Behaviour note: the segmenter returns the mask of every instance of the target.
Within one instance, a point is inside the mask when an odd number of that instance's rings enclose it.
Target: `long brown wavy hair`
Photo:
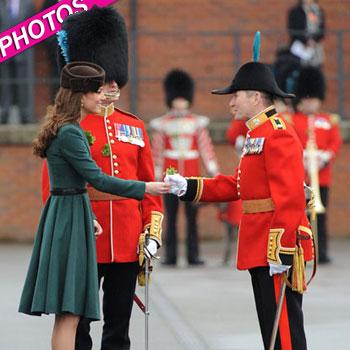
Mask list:
[[[81,102],[83,93],[72,92],[70,89],[60,88],[56,96],[54,105],[48,107],[46,116],[37,136],[33,143],[33,154],[42,158],[46,158],[46,152],[51,142],[56,136],[60,127],[67,124],[80,122],[81,114]]]

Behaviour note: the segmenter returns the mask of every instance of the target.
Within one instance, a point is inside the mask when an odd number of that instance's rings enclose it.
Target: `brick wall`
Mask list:
[[[1,166],[0,177],[0,239],[15,240],[32,240],[39,219],[41,207],[40,187],[41,167],[41,161],[33,156],[30,146],[20,146],[0,145],[0,162]],[[350,151],[350,144],[345,144],[334,167],[334,184],[332,189],[331,198],[329,226],[331,235],[350,236],[349,224],[350,210],[350,179],[348,175],[350,171],[350,165],[347,155]],[[206,239],[215,239],[223,236],[224,226],[216,221],[217,208],[213,205],[207,205],[200,208],[199,217],[200,236]],[[223,173],[231,174],[237,160],[231,146],[225,145],[215,145],[216,150]],[[181,208],[181,219],[178,227],[183,228],[183,213]]]
[[[162,89],[162,80],[167,71],[175,67],[180,67],[189,71],[193,76],[197,84],[197,90],[194,107],[197,112],[209,115],[213,118],[222,119],[227,115],[227,98],[213,96],[208,92],[213,88],[225,86],[231,80],[234,66],[240,62],[235,62],[233,32],[244,32],[239,42],[244,63],[251,58],[253,34],[257,30],[261,30],[262,36],[261,61],[273,63],[276,49],[279,45],[287,43],[286,26],[287,10],[297,1],[291,0],[194,0],[190,1],[182,0],[151,0],[143,1],[139,0],[137,10],[138,38],[138,77],[139,81],[138,100],[138,113],[147,120],[164,112],[164,101]],[[337,44],[334,30],[350,30],[350,5],[348,0],[320,0],[319,2],[325,11],[329,33],[326,37],[324,44],[326,56],[325,69],[329,88],[325,108],[334,111],[337,107],[336,98],[338,93],[336,85],[337,61],[336,49]],[[344,37],[344,48],[343,57],[348,75],[350,68],[350,31]],[[128,2],[121,1],[117,6],[125,16],[128,23],[130,23]],[[348,82],[345,89],[346,111],[350,111],[350,83]]]
[[[162,79],[169,70],[175,67],[179,67],[189,71],[196,81],[197,89],[193,108],[196,112],[207,115],[214,119],[224,119],[227,115],[228,98],[214,96],[209,93],[211,89],[224,86],[231,80],[235,67],[251,59],[253,34],[259,29],[262,33],[261,61],[273,63],[276,47],[287,43],[286,26],[287,9],[296,4],[296,0],[179,0],[135,0],[137,16],[137,90],[133,92],[137,97],[137,113],[147,121],[165,112]],[[337,111],[337,58],[337,44],[335,30],[349,30],[344,35],[343,58],[348,76],[350,72],[350,7],[349,0],[319,0],[326,14],[328,33],[324,42],[326,56],[325,69],[328,86],[328,93],[325,108],[330,111]],[[41,82],[36,89],[35,112],[38,120],[44,115],[50,96],[47,86]],[[39,45],[35,51],[36,77],[45,77],[48,73],[46,53],[43,45]],[[115,6],[123,14],[130,29],[132,17],[131,11],[132,1],[120,0]],[[132,85],[130,81],[122,92],[121,106],[130,110],[130,91]],[[241,32],[242,35],[238,42],[242,56],[242,62],[236,62],[234,53],[236,49],[232,32]],[[350,81],[348,80],[345,87],[345,116],[350,119]],[[34,0],[38,4],[43,0]]]
[[[32,155],[31,147],[23,145],[19,146],[12,146],[0,145],[0,162],[1,166],[0,177],[0,238],[12,240],[26,240],[31,239],[34,235],[40,214],[41,205],[40,188],[41,179],[40,174],[41,162]]]

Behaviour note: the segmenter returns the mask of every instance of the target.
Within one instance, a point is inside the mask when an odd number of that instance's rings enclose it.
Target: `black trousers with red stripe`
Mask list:
[[[249,270],[251,277],[259,323],[264,345],[264,349],[269,349],[270,340],[272,332],[274,320],[276,312],[281,285],[281,275],[269,276],[269,267],[258,267]],[[278,333],[274,350],[306,350],[307,348],[303,322],[302,301],[302,295],[293,291],[287,287],[280,320]]]

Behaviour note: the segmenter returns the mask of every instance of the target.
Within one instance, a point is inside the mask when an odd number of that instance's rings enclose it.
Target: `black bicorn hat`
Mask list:
[[[194,93],[194,82],[191,76],[186,72],[182,70],[178,69],[174,69],[167,74],[164,80],[164,86],[166,97],[166,104],[170,109],[172,105],[172,101],[176,98],[181,97],[187,100],[191,104],[192,104]]]
[[[319,98],[322,102],[325,98],[326,90],[326,84],[324,75],[320,69],[312,66],[308,66],[301,69],[297,82],[296,87],[296,95],[299,100],[303,98]]]
[[[95,64],[88,62],[77,61],[68,64],[63,67],[61,73],[60,86],[63,88],[72,90],[74,92],[80,92],[84,93],[93,92],[97,92],[104,83],[105,79],[105,72],[103,68]]]
[[[230,85],[222,89],[218,89],[212,90],[212,93],[220,95],[229,94],[233,93],[240,90],[248,90],[259,91],[264,92],[270,94],[275,97],[288,98],[293,98],[296,96],[293,94],[287,93],[281,90],[278,85],[276,81],[272,71],[268,65],[258,62],[248,62],[240,67],[238,71],[234,77]]]
[[[60,70],[67,63],[77,61],[85,61],[97,64],[105,70],[106,74],[106,82],[110,82],[115,81],[120,89],[128,82],[128,42],[126,26],[124,19],[114,8],[110,7],[102,8],[95,6],[87,11],[82,11],[66,17],[62,24],[62,32],[65,32],[66,41],[65,50],[59,47],[58,58],[58,62]],[[65,58],[62,54],[62,51],[66,51]]]

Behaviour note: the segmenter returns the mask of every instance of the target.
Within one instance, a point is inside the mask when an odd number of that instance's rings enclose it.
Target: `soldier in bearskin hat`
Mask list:
[[[306,342],[303,323],[302,294],[305,288],[303,276],[304,261],[312,260],[312,235],[305,212],[304,177],[302,150],[295,131],[276,111],[273,101],[273,97],[292,98],[293,94],[287,94],[279,88],[269,67],[259,62],[250,62],[241,66],[228,87],[212,91],[218,95],[231,94],[229,106],[233,114],[247,116],[248,131],[240,163],[233,176],[219,175],[211,179],[204,178],[186,179],[178,174],[166,176],[166,180],[172,184],[171,192],[177,194],[185,201],[202,202],[225,202],[241,199],[243,210],[239,232],[237,258],[237,269],[250,271],[260,328],[265,349],[283,349],[306,350]],[[287,275],[292,270],[292,282],[283,294],[287,283],[283,281],[283,275]],[[276,312],[278,305],[282,307],[281,316]]]
[[[154,168],[149,140],[143,121],[130,113],[116,107],[121,90],[128,81],[128,44],[126,27],[123,17],[111,7],[103,8],[93,7],[92,9],[69,16],[64,20],[59,37],[61,51],[59,57],[60,66],[68,61],[83,60],[93,62],[103,67],[106,73],[106,82],[103,87],[105,98],[100,113],[87,115],[80,123],[85,132],[90,144],[92,156],[105,173],[118,178],[150,181],[154,179]],[[93,211],[102,227],[103,232],[96,241],[99,281],[103,278],[103,316],[104,320],[101,349],[121,349],[125,350],[130,348],[129,327],[136,282],[139,271],[139,264],[144,265],[143,235],[147,232],[150,236],[147,247],[146,254],[150,259],[161,245],[161,235],[162,207],[160,198],[148,195],[140,202],[122,197],[107,195],[88,186],[88,191]],[[92,342],[89,332],[90,328],[88,319],[82,319],[79,324],[76,337],[76,349],[92,349]],[[48,177],[44,175],[43,181],[44,197],[48,187]],[[158,225],[150,225],[157,220]]]
[[[75,333],[81,316],[91,320],[100,320],[100,315],[97,267],[96,263],[95,238],[103,232],[93,215],[86,189],[87,182],[104,193],[140,200],[148,193],[161,195],[168,192],[166,184],[126,180],[104,174],[92,159],[87,140],[82,129],[77,122],[87,114],[97,113],[103,95],[102,88],[106,72],[99,66],[93,63],[76,61],[65,65],[61,72],[60,86],[53,108],[49,110],[45,121],[33,145],[33,153],[42,158],[46,158],[50,168],[51,194],[42,213],[33,249],[32,256],[20,302],[19,311],[29,315],[55,314],[55,319],[51,344],[53,349],[73,350],[75,345]]]
[[[218,172],[218,166],[209,134],[207,128],[210,120],[206,117],[197,115],[190,111],[194,93],[194,83],[192,77],[183,70],[176,69],[169,72],[165,78],[164,85],[166,104],[169,109],[166,114],[151,121],[150,125],[154,129],[152,145],[156,177],[160,179],[168,168],[172,167],[185,176],[200,176],[200,163],[202,159],[208,173],[213,176]],[[176,266],[177,262],[177,232],[176,225],[179,202],[177,197],[172,194],[167,194],[164,199],[167,216],[166,237],[166,256],[163,264]],[[185,206],[187,225],[187,261],[189,265],[202,265],[204,261],[200,259],[199,252],[197,225],[198,205],[188,202]]]
[[[321,202],[324,208],[319,209],[317,215],[317,222],[319,263],[329,263],[330,259],[328,251],[327,213],[329,189],[332,182],[331,169],[342,142],[339,124],[339,116],[331,113],[322,112],[322,104],[326,95],[326,90],[325,77],[320,69],[312,67],[305,67],[301,71],[297,81],[296,92],[296,111],[292,119],[294,127],[302,143],[304,150],[304,160],[306,172],[306,182],[310,183],[313,175],[318,177],[319,189]],[[316,157],[318,169],[318,174],[310,174],[310,157]],[[310,141],[315,141],[314,148],[310,148]]]

